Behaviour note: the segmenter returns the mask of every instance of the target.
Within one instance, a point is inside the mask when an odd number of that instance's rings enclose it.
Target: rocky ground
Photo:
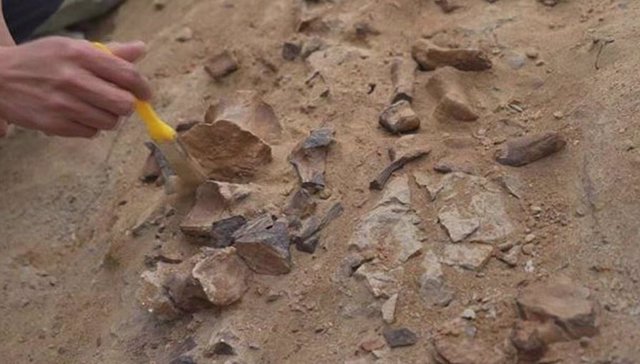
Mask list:
[[[135,117],[116,131],[90,141],[56,139],[21,130],[0,143],[1,316],[0,351],[9,363],[602,363],[626,364],[640,362],[640,224],[640,161],[638,48],[640,3],[630,0],[404,0],[388,1],[218,0],[128,1],[95,33],[102,40],[144,39],[150,50],[140,66],[157,90],[154,103],[163,117],[179,128],[183,142],[212,180],[187,194],[148,141],[143,126]]]

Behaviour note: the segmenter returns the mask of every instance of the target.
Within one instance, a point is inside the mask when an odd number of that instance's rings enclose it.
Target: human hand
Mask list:
[[[152,96],[149,85],[142,75],[138,73],[132,63],[144,54],[144,44],[139,42],[109,45],[114,57],[98,50],[89,42],[56,37],[51,37],[14,47],[0,48],[0,118],[20,126],[42,131],[49,135],[76,137],[93,137],[101,130],[110,130],[115,128],[120,117],[130,115],[134,110],[136,98],[147,100]],[[4,127],[0,121],[0,136]]]

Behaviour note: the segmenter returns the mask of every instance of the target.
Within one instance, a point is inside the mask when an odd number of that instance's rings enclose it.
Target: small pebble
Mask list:
[[[526,255],[532,256],[534,254],[534,250],[535,248],[534,244],[524,244],[526,245],[522,246],[522,253]]]
[[[469,320],[474,320],[476,317],[476,312],[472,309],[468,308],[464,310],[462,314],[462,318]]]
[[[532,234],[529,234],[525,236],[524,240],[525,244],[532,243],[535,239],[536,241],[536,235]]]
[[[553,113],[554,118],[558,119],[559,120],[563,118],[564,116],[563,112],[557,111]]]

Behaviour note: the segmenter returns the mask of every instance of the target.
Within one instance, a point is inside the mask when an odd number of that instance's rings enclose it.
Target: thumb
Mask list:
[[[134,62],[141,58],[146,52],[146,46],[144,42],[140,41],[133,41],[135,42],[119,43],[111,43],[106,46],[111,50],[114,55],[125,60],[129,62]]]

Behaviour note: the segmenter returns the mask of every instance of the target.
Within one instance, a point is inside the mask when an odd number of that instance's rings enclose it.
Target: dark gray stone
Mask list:
[[[409,329],[405,328],[398,329],[388,329],[384,330],[383,335],[388,344],[392,348],[408,346],[413,345],[417,343],[417,335]]]

